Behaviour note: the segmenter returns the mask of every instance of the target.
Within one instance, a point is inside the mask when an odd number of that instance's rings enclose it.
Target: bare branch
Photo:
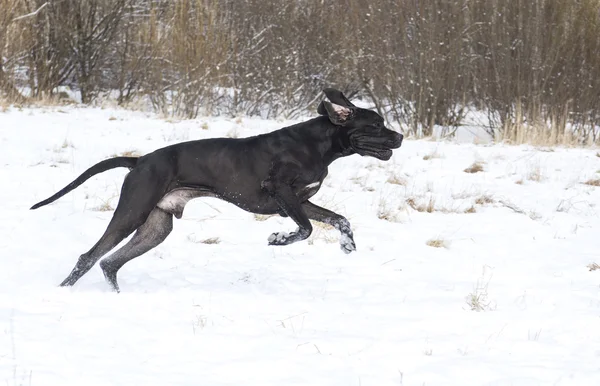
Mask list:
[[[48,5],[48,2],[45,2],[45,3],[38,8],[38,9],[28,14],[23,15],[12,19],[12,22],[35,16],[43,9]]]

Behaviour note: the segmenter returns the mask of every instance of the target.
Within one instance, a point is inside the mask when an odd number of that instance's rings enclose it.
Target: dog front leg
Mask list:
[[[297,197],[293,192],[291,187],[287,184],[268,179],[262,182],[261,186],[277,203],[283,212],[293,220],[298,226],[297,230],[291,233],[281,232],[276,232],[269,236],[268,241],[269,245],[287,245],[308,238],[312,232],[312,226],[309,219]]]
[[[341,233],[340,246],[343,252],[347,254],[357,249],[353,238],[353,233],[349,222],[345,217],[324,208],[318,206],[306,200],[302,205],[305,212],[310,219],[331,225]]]

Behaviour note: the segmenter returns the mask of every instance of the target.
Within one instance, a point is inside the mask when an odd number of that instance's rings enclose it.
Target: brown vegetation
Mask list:
[[[482,164],[478,162],[474,162],[473,164],[464,170],[464,172],[469,173],[476,173],[484,171],[483,165]]]
[[[376,109],[412,136],[432,136],[434,124],[452,130],[460,125],[468,108],[487,112],[490,122],[489,133],[499,140],[545,144],[600,142],[600,3],[596,0],[567,1],[557,0],[510,1],[464,0],[455,1],[437,0],[423,2],[387,0],[307,1],[265,0],[61,0],[0,0],[0,94],[17,104],[59,93],[61,85],[79,91],[84,104],[111,91],[121,105],[145,95],[158,111],[175,116],[194,117],[201,113],[295,117],[314,108],[324,86],[336,86],[352,97],[364,98],[375,104]],[[26,96],[18,91],[27,88]]]

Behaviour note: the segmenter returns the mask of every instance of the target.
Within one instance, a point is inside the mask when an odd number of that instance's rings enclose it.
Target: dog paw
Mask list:
[[[354,241],[353,238],[347,235],[343,234],[340,241],[340,245],[341,249],[344,253],[348,254],[354,251],[356,251],[356,246]]]
[[[268,245],[286,245],[289,237],[289,234],[286,232],[276,232],[272,234],[271,234],[268,239]]]

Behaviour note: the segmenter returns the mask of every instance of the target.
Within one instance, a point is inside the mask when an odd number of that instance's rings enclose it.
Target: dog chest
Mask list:
[[[302,188],[296,193],[297,197],[299,197],[301,201],[307,200],[308,199],[318,192],[319,189],[321,185],[321,181],[317,181],[306,185]]]

